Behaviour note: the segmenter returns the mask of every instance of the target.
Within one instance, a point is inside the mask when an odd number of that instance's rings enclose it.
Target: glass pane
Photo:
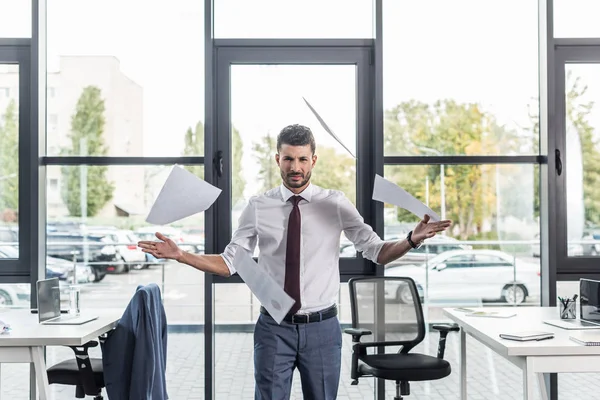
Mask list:
[[[384,132],[384,152],[385,156],[493,155],[538,154],[538,131],[536,122],[538,113],[538,57],[537,0],[505,1],[442,0],[408,1],[384,0],[383,28]]]
[[[18,249],[19,207],[19,155],[19,65],[0,64],[0,245],[11,246]],[[18,250],[9,254],[8,258],[18,258]]]
[[[204,324],[204,274],[191,267],[172,261],[161,260],[142,252],[137,246],[138,240],[156,240],[155,233],[160,232],[174,240],[182,249],[194,253],[204,253],[204,213],[192,216],[166,226],[149,226],[144,220],[171,170],[171,166],[48,166],[47,229],[48,277],[56,276],[67,285],[75,281],[72,271],[76,270],[76,279],[81,288],[82,309],[107,308],[126,308],[138,285],[153,282],[161,288],[169,329],[167,382],[170,396],[174,398],[203,397],[204,378],[203,369],[204,340],[201,328]],[[56,361],[72,356],[68,349],[51,353]],[[196,173],[203,166],[185,166]],[[68,307],[68,297],[64,296],[64,306]],[[81,184],[86,190],[81,191]],[[87,208],[87,213],[80,211]]]
[[[600,98],[600,86],[594,83],[600,70],[600,64],[569,64],[565,66],[566,72],[565,92],[566,108],[566,164],[565,173],[567,198],[567,242],[568,246],[567,253],[569,257],[586,256],[600,256],[600,201],[598,200],[600,183],[600,154],[598,130],[600,123],[597,103]]]
[[[215,0],[214,5],[215,37],[220,38],[372,38],[374,34],[373,29],[373,0],[329,0],[325,1],[309,0],[298,2],[271,0]]]
[[[554,13],[554,37],[559,38],[575,38],[600,37],[600,29],[595,18],[600,12],[600,4],[595,0],[553,0]]]
[[[49,1],[47,21],[48,40],[47,111],[47,154],[53,156],[64,155],[119,156],[164,156],[203,155],[204,89],[204,43],[201,39],[204,34],[204,2],[192,1],[170,3],[167,8],[163,2],[138,2],[133,0],[83,3],[75,0]],[[162,48],[167,56],[157,56],[157,48]],[[135,29],[131,29],[132,21],[136,21]]]
[[[254,399],[254,341],[253,337],[254,327],[260,311],[260,303],[252,294],[245,284],[219,284],[214,286],[215,304],[215,360],[216,366],[215,391],[217,400],[228,399]],[[362,399],[373,398],[374,388],[374,381],[370,378],[364,378],[359,386],[351,385],[350,373],[352,340],[351,335],[343,334],[341,373],[338,394],[339,399],[361,398]],[[351,327],[350,301],[347,283],[341,283],[338,297],[339,317],[342,329]],[[303,398],[299,371],[295,369],[290,399],[299,400]],[[218,371],[227,371],[227,373],[218,373]]]
[[[32,0],[4,0],[0,2],[0,38],[31,38],[32,34],[31,24],[32,20]]]
[[[437,212],[452,220],[454,224],[447,233],[427,240],[421,248],[412,250],[403,257],[385,266],[385,274],[391,276],[408,276],[415,279],[426,304],[425,308],[432,318],[442,318],[442,307],[458,305],[468,306],[494,304],[498,305],[529,304],[540,305],[540,261],[533,255],[540,250],[535,238],[539,233],[539,208],[535,208],[535,195],[534,186],[536,170],[533,165],[426,165],[422,166],[386,166],[384,170],[386,178],[404,188]],[[385,236],[402,238],[418,222],[418,218],[402,209],[385,205]],[[408,302],[402,289],[389,293],[389,300],[403,303]],[[440,212],[441,203],[445,204],[445,212]]]
[[[303,100],[305,98],[352,153],[356,155],[356,67],[352,65],[232,65],[231,70],[231,98],[233,166],[232,190],[233,194],[233,230],[237,228],[239,216],[251,196],[258,195],[281,184],[281,173],[275,160],[277,135],[284,126],[297,123],[310,127],[315,137],[317,162],[312,172],[311,182],[325,188],[343,191],[355,205],[356,195],[356,162],[344,147],[326,132]],[[356,253],[346,248],[350,243],[342,237],[340,256],[354,257]]]

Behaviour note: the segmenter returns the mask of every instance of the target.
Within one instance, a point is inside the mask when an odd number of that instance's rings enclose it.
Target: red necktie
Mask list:
[[[296,301],[289,312],[289,315],[293,315],[301,308],[300,291],[300,257],[301,235],[301,217],[298,204],[302,197],[300,196],[293,196],[288,200],[292,202],[293,208],[290,214],[288,224],[287,238],[286,259],[285,263],[286,269],[285,276],[284,291]]]

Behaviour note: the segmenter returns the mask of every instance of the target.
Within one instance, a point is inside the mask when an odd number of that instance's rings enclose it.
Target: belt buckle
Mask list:
[[[294,324],[299,324],[308,323],[309,321],[309,315],[307,314],[295,314],[291,316],[293,317],[292,318],[291,322]]]

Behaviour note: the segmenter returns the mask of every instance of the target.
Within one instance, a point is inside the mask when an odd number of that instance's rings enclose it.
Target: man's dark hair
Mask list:
[[[310,145],[312,153],[313,155],[316,149],[316,145],[312,131],[308,127],[301,125],[297,124],[293,124],[285,127],[282,129],[277,138],[277,151],[279,152],[283,144],[294,146],[301,146]]]

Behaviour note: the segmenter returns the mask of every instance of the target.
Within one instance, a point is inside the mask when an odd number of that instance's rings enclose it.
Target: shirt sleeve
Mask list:
[[[248,204],[240,216],[237,230],[235,231],[231,240],[224,250],[220,255],[223,259],[229,270],[231,275],[236,273],[233,262],[237,249],[241,247],[246,250],[251,254],[253,254],[257,243],[257,231],[256,227],[257,223],[256,208],[256,203],[255,198],[251,198]]]
[[[363,218],[353,204],[348,200],[346,196],[340,193],[338,200],[338,215],[342,229],[346,236],[354,245],[357,251],[361,252],[364,257],[376,263],[379,253],[385,242],[373,231],[372,227],[365,223]]]

